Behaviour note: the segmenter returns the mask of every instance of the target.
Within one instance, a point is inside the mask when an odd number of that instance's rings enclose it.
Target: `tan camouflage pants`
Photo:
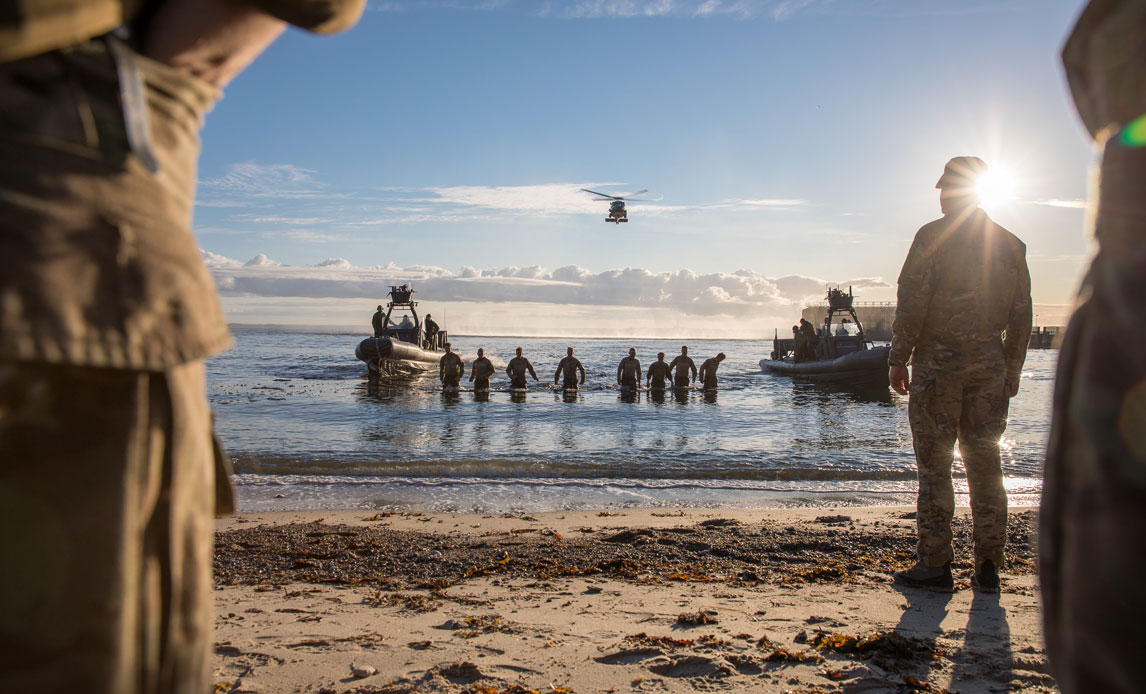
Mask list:
[[[0,362],[0,587],[0,692],[115,693],[170,692],[207,693],[212,624],[211,597],[212,524],[216,491],[211,425],[205,399],[203,362],[195,362],[161,373]]]
[[[967,476],[972,510],[975,567],[989,559],[1002,568],[1006,537],[1007,499],[1002,478],[999,442],[1005,428],[1009,401],[1005,393],[1004,375],[1001,370],[996,373],[975,372],[937,373],[915,367],[910,385],[909,416],[917,462],[919,487],[917,504],[918,560],[926,566],[937,567],[954,560],[951,525],[955,507],[952,471],[955,445],[957,440]]]

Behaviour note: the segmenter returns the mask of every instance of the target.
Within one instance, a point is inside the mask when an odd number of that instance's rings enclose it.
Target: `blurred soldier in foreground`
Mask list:
[[[1039,547],[1045,635],[1052,672],[1063,692],[1142,692],[1141,654],[1142,624],[1146,619],[1146,597],[1142,594],[1146,565],[1146,312],[1146,3],[1142,0],[1094,0],[1085,8],[1062,54],[1077,110],[1103,156],[1093,221],[1098,250],[1083,283],[1059,358],[1050,443],[1045,469]]]
[[[579,384],[584,384],[585,380],[585,371],[580,361],[574,357],[574,347],[567,347],[567,356],[560,361],[555,373],[554,384],[557,385],[559,377],[564,376],[564,381],[562,387],[565,389],[574,390],[578,389]]]
[[[951,471],[955,444],[958,440],[968,482],[973,520],[974,570],[972,585],[980,592],[997,593],[1006,537],[1007,499],[1002,476],[999,442],[1006,425],[1009,400],[1016,394],[1032,327],[1030,280],[1023,243],[980,210],[976,184],[988,167],[977,157],[956,157],[949,162],[937,184],[943,217],[922,227],[917,233],[898,280],[898,298],[889,363],[889,383],[899,394],[910,394],[909,416],[918,468],[918,559],[912,568],[894,573],[897,584],[953,590],[951,523],[955,506]],[[912,362],[909,387],[907,362]]]
[[[425,346],[426,349],[434,349],[437,336],[440,329],[437,323],[432,320],[431,314],[427,313],[424,322]]]
[[[445,354],[439,359],[439,377],[444,389],[452,388],[456,390],[459,386],[461,377],[465,374],[465,366],[464,362],[458,354],[452,352],[452,344],[447,342],[444,346],[445,350]]]
[[[690,372],[692,381],[696,381],[697,371],[694,361],[688,355],[688,346],[682,346],[680,355],[675,358],[669,365],[670,370],[675,368],[674,377],[674,388],[685,389],[689,388],[690,378]]]
[[[726,357],[724,353],[718,353],[715,357],[708,359],[703,362],[699,372],[699,377],[705,390],[717,390],[717,369],[719,365]]]
[[[353,25],[363,6],[362,0],[165,0],[147,3],[124,0],[21,0],[0,11],[0,388],[0,543],[8,564],[0,574],[0,692],[174,692],[200,694],[210,689],[212,517],[233,504],[222,453],[213,445],[202,360],[230,345],[225,319],[190,228],[200,123],[224,86],[271,43],[289,22],[323,34]]]
[[[474,383],[474,391],[488,391],[490,388],[490,379],[495,372],[492,362],[484,355],[484,349],[480,348],[477,351],[477,358],[471,363],[471,375],[469,380]]]
[[[519,346],[516,350],[516,355],[507,365],[506,372],[511,381],[511,387],[515,389],[523,389],[527,388],[526,372],[532,376],[535,381],[539,381],[532,365],[527,358],[523,357],[523,349]]]
[[[670,365],[664,361],[666,354],[660,351],[657,356],[657,361],[650,365],[646,373],[646,386],[652,390],[665,390],[665,379],[670,375]]]
[[[385,316],[382,305],[378,305],[376,312],[372,317],[372,323],[373,333],[375,338],[380,338],[385,336],[383,326]]]
[[[616,381],[623,389],[627,389],[635,391],[639,389],[639,383],[642,377],[642,372],[640,364],[636,357],[636,349],[631,347],[627,357],[623,358],[618,367],[616,377]]]

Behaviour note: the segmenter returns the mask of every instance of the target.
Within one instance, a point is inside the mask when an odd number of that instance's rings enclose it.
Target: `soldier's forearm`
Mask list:
[[[141,51],[144,55],[184,71],[217,87],[223,87],[259,56],[285,29],[286,23],[239,0],[167,0],[162,3],[143,33]]]

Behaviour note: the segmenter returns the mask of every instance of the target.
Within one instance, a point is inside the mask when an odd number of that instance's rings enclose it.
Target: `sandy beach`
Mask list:
[[[890,582],[890,571],[910,565],[914,555],[914,510],[903,506],[836,509],[643,510],[491,516],[430,514],[375,514],[365,511],[247,513],[217,520],[214,683],[217,692],[491,693],[540,692],[950,692],[1055,691],[1042,646],[1035,561],[1035,510],[1012,508],[1001,595],[978,595],[971,590],[970,527],[967,509],[956,511],[955,594],[900,588]]]

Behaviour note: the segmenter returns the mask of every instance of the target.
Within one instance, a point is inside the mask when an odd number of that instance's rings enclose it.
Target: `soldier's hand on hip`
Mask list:
[[[909,384],[909,372],[907,366],[889,366],[889,381],[892,388],[895,392],[901,395],[907,395]]]

